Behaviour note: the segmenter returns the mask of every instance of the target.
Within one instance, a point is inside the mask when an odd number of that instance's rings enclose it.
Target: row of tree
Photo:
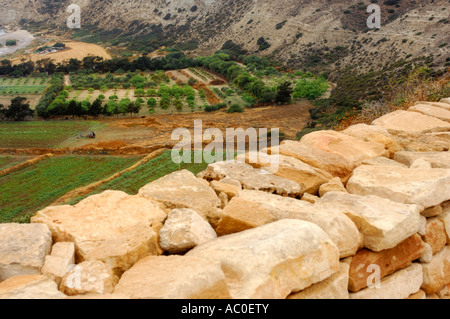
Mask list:
[[[36,62],[29,61],[16,64],[12,64],[11,60],[5,59],[0,62],[0,75],[17,77],[28,76],[34,73],[49,73],[47,74],[79,72],[85,70],[94,73],[134,72],[137,70],[147,71],[166,70],[180,69],[199,66],[198,60],[193,58],[188,57],[182,52],[172,52],[164,57],[150,58],[146,55],[133,60],[125,57],[121,58],[114,58],[109,60],[105,60],[101,57],[95,56],[88,56],[80,60],[73,58],[66,62],[56,64],[48,58],[40,60]]]

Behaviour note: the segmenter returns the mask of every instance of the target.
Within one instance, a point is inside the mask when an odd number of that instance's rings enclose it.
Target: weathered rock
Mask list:
[[[248,191],[244,190],[228,204],[224,211],[218,226],[217,231],[219,235],[225,235],[234,233],[268,224],[278,220],[287,219],[296,219],[310,222],[316,224],[324,230],[339,249],[341,259],[342,258],[353,255],[362,245],[362,239],[360,234],[354,223],[343,212],[337,212],[334,207],[323,205],[313,205],[308,202],[279,196],[257,191]]]
[[[370,142],[382,144],[388,152],[390,156],[399,151],[403,149],[398,143],[389,133],[386,129],[378,126],[363,124],[357,124],[349,127],[341,133],[349,135],[367,142]],[[379,158],[385,158],[384,156]]]
[[[425,263],[430,263],[432,260],[433,256],[433,252],[432,248],[428,243],[424,243],[425,247],[425,249],[424,254],[419,258],[420,262]]]
[[[425,246],[419,235],[415,234],[395,247],[390,249],[379,252],[375,252],[365,249],[358,252],[352,259],[349,272],[349,282],[348,289],[353,292],[356,292],[368,286],[368,279],[373,274],[370,267],[373,265],[379,266],[381,279],[391,274],[400,269],[407,267],[415,260],[421,257],[425,250]]]
[[[450,104],[450,98],[444,98],[440,100],[440,103]]]
[[[447,241],[446,233],[444,224],[441,219],[434,217],[436,218],[428,218],[426,226],[426,232],[422,239],[431,246],[433,254],[434,255],[440,251],[446,245]]]
[[[302,196],[301,200],[304,201],[306,201],[311,203],[313,204],[319,200],[320,198],[317,196],[307,193],[306,193]]]
[[[412,112],[400,110],[386,115],[373,121],[372,124],[387,129],[390,134],[416,135],[434,132],[443,132],[450,131],[450,125],[449,123],[430,116],[424,115],[417,112]]]
[[[445,152],[449,151],[450,147],[450,132],[440,132],[436,133],[430,133],[422,134],[418,136],[397,136],[396,138],[399,144],[403,147],[405,151],[418,152]]]
[[[58,242],[53,245],[51,252],[51,256],[60,257],[68,260],[70,264],[76,263],[75,262],[75,247],[73,242]]]
[[[329,277],[337,271],[339,266],[339,252],[336,246],[319,226],[305,221],[287,219],[231,235],[221,237],[193,249],[186,256],[198,257],[220,262],[225,274],[232,298],[238,299],[261,298],[285,298],[292,292],[298,292]]]
[[[72,267],[72,268],[61,281],[60,290],[67,295],[71,296],[73,295],[96,294],[108,294],[114,292],[114,287],[118,281],[118,277],[112,273],[111,269],[107,265],[100,261],[96,260],[97,261],[86,261]]]
[[[63,299],[76,300],[126,300],[131,299],[130,297],[122,294],[86,294],[88,295],[83,295],[69,296]]]
[[[427,218],[422,215],[420,215],[419,224],[418,234],[422,236],[424,236],[426,232],[426,226]]]
[[[411,164],[410,168],[423,169],[432,169],[432,167],[431,163],[427,161],[427,160],[423,158],[419,158]]]
[[[296,141],[283,141],[280,146],[270,148],[268,151],[271,154],[279,154],[296,158],[312,166],[328,172],[334,177],[339,177],[343,182],[347,181],[350,175],[356,166],[355,163],[340,155],[324,151],[318,148],[311,147]]]
[[[450,152],[413,152],[403,151],[395,154],[394,158],[395,160],[408,166],[410,166],[417,160],[422,158],[429,162],[433,168],[450,168]]]
[[[358,292],[349,294],[350,299],[405,299],[419,291],[423,282],[422,268],[420,264],[414,263],[406,268],[397,271],[393,274],[381,280],[379,288],[366,288]]]
[[[341,212],[347,215],[355,224],[360,232],[364,237],[364,246],[369,249],[377,252],[388,249],[393,248],[417,232],[419,228],[420,219],[419,208],[415,205],[406,205],[375,196],[360,196],[336,192],[326,193],[316,205],[326,205],[331,208],[336,212]]]
[[[317,148],[326,152],[341,156],[355,163],[371,158],[382,156],[388,156],[388,153],[383,145],[379,144],[380,143],[367,142],[349,135],[334,131],[318,131],[305,135],[300,141],[300,143],[313,148]]]
[[[259,190],[286,196],[296,197],[302,194],[302,191],[300,185],[290,180],[274,175],[269,172],[255,169],[250,165],[233,161],[231,162],[220,162],[209,165],[207,169],[198,175],[198,176],[207,180],[220,180],[227,177],[239,181],[244,189],[251,190]]]
[[[213,180],[210,184],[210,185],[215,191],[218,196],[221,193],[227,194],[226,195],[229,200],[236,196],[242,189],[241,186],[231,184]]]
[[[446,285],[450,283],[450,246],[445,246],[441,251],[434,255],[431,262],[422,264],[423,270],[423,283],[422,288],[427,294],[431,294],[435,293],[439,291]]]
[[[450,244],[450,202],[447,202],[442,204],[442,208],[443,210],[442,214],[439,215],[438,218],[441,219],[444,224],[446,233],[447,240],[447,244]]]
[[[438,206],[435,206],[428,208],[420,213],[422,214],[421,215],[427,218],[429,218],[437,216],[441,214],[442,214],[443,211],[441,205],[436,205]]]
[[[209,223],[204,220],[201,216],[191,209],[175,209],[170,212],[163,228],[160,231],[160,246],[166,251],[173,254],[186,252],[194,247],[217,237],[216,233]]]
[[[408,297],[407,299],[417,300],[426,299],[426,295],[424,291],[423,290],[419,290],[419,292],[413,294]]]
[[[263,152],[253,152],[240,155],[236,158],[236,160],[247,163],[255,168],[260,169],[262,168],[277,176],[282,177],[295,182],[301,186],[301,193],[317,194],[320,186],[334,178],[328,172],[311,166],[293,157],[278,154],[274,155],[269,155]],[[276,165],[272,165],[269,163],[276,163]]]
[[[393,200],[402,203],[414,204],[422,206],[424,208],[432,207],[450,199],[450,169],[418,169],[375,166],[364,165],[357,168],[353,173],[347,184],[347,189],[351,194],[366,195],[375,195]]]
[[[345,187],[339,178],[333,178],[333,179],[326,183],[321,185],[319,189],[319,196],[322,197],[327,193],[337,191],[335,192],[339,192],[348,193]]]
[[[46,276],[53,280],[59,286],[63,277],[66,275],[69,269],[69,266],[73,264],[69,259],[63,257],[47,255],[49,256],[46,256],[44,265],[41,270],[41,273]]]
[[[409,167],[405,165],[394,160],[389,159],[385,157],[378,157],[366,160],[365,160],[361,162],[361,165],[365,165],[382,166],[390,166],[406,168]]]
[[[100,260],[110,266],[112,270],[118,274],[126,270],[139,259],[150,254],[160,254],[161,250],[158,242],[157,233],[151,228],[156,224],[160,224],[166,219],[166,214],[155,204],[151,201],[139,196],[131,196],[119,191],[107,191],[102,194],[91,196],[74,206],[63,206],[49,207],[39,212],[30,220],[34,223],[43,223],[48,225],[56,241],[70,241],[74,243],[76,248],[76,263],[89,260]]]
[[[330,277],[305,289],[305,290],[289,295],[287,299],[310,299],[308,300],[317,299],[348,299],[348,292],[349,264],[340,262],[338,271]]]
[[[225,280],[225,276],[222,270],[219,262],[200,258],[184,256],[151,256],[142,259],[135,264],[131,269],[124,273],[116,287],[114,293],[129,296],[133,299],[230,299],[230,294]]]
[[[182,170],[165,176],[145,186],[140,189],[138,195],[151,200],[161,203],[164,209],[169,211],[176,208],[188,208],[195,211],[208,221],[213,223],[217,213],[217,209],[221,207],[221,202],[214,190],[203,183],[192,173],[186,170]]]
[[[440,299],[450,299],[450,285],[445,285],[437,294]]]
[[[40,271],[44,264],[45,258],[50,252],[52,244],[52,238],[51,233],[46,225],[14,224],[0,224],[0,282],[14,276],[32,274],[40,274]]]
[[[408,111],[415,112],[417,112],[425,115],[434,117],[443,121],[450,122],[450,110],[447,110],[444,108],[432,105],[426,104],[419,104],[409,108]]]
[[[35,275],[23,275],[11,277],[4,281],[0,282],[0,299],[61,299],[66,296],[58,290],[56,283],[47,277],[42,275]]]
[[[444,109],[450,111],[450,104],[442,102],[417,102],[416,105],[420,105],[422,104],[436,106],[434,107],[439,107]]]

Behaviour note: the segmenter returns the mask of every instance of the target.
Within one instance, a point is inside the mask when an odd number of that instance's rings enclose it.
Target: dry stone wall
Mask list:
[[[37,212],[29,225],[0,224],[0,298],[112,298],[227,299],[231,298],[348,299],[399,299],[450,298],[450,109],[449,98],[438,103],[420,103],[409,110],[390,113],[374,121],[372,125],[355,125],[343,132],[321,131],[307,135],[300,141],[285,141],[278,147],[266,149],[257,154],[241,156],[235,161],[212,164],[197,176],[187,171],[175,172],[145,186],[134,197],[119,191],[108,191],[88,198],[73,206],[52,206]],[[277,155],[280,159],[280,169],[275,171],[264,165],[267,159]],[[248,160],[257,157],[256,164]]]

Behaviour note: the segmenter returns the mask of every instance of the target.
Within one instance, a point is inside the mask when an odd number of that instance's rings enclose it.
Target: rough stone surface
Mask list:
[[[213,239],[217,237],[215,232],[208,222],[204,220],[201,216],[191,209],[175,209],[170,212],[164,225],[160,231],[160,246],[166,251],[170,253],[183,253],[191,249],[196,246]]]
[[[419,260],[423,263],[430,263],[432,260],[433,256],[433,252],[432,248],[428,243],[424,243],[425,247],[425,249],[424,253]]]
[[[69,266],[73,264],[69,259],[63,257],[47,255],[49,256],[46,256],[44,265],[41,270],[41,273],[56,282],[58,286],[61,282],[62,278],[68,273]]]
[[[376,265],[380,267],[380,278],[383,278],[391,274],[400,269],[407,267],[415,260],[421,257],[425,250],[425,245],[419,235],[415,234],[395,247],[390,249],[379,252],[375,252],[365,249],[359,251],[352,259],[349,272],[349,282],[348,289],[353,292],[356,292],[368,286],[368,278],[373,274],[369,267],[372,265]]]
[[[362,195],[375,195],[393,200],[402,203],[414,204],[422,206],[425,209],[439,204],[450,199],[450,169],[418,169],[375,166],[364,165],[357,168],[353,173],[346,186],[348,191],[353,194]]]
[[[52,246],[51,255],[56,257],[60,257],[68,260],[70,264],[76,263],[75,262],[75,247],[73,242],[57,242]]]
[[[370,142],[382,144],[388,152],[390,156],[399,151],[403,149],[398,143],[389,133],[385,128],[380,127],[372,125],[362,124],[357,124],[349,127],[341,133],[349,135],[367,142]]]
[[[361,165],[365,165],[382,166],[393,166],[398,167],[407,168],[407,166],[394,160],[389,159],[385,157],[377,157],[371,159],[365,160],[361,162]]]
[[[219,261],[227,279],[228,287],[233,298],[242,299],[254,298],[259,299],[267,298],[272,299],[285,298],[292,292],[298,292],[329,277],[339,269],[339,252],[336,246],[319,226],[305,221],[286,219],[235,234],[221,237],[195,248],[186,254],[188,256],[199,257],[214,261]]]
[[[311,203],[290,198],[285,198],[275,195],[257,191],[249,191],[243,190],[238,196],[234,198],[224,210],[222,218],[219,223],[217,230],[219,235],[223,235],[230,234],[257,227],[283,219],[296,219],[310,222],[316,224],[324,230],[339,249],[340,257],[343,258],[355,254],[358,249],[362,246],[362,238],[355,224],[342,212],[337,212],[334,207],[325,205],[312,205]]]
[[[259,190],[271,193],[275,193],[279,195],[295,197],[299,196],[303,193],[299,184],[290,180],[274,175],[269,172],[255,169],[250,165],[240,162],[233,161],[231,162],[220,162],[209,165],[207,169],[198,175],[198,176],[207,180],[220,180],[227,177],[239,181],[244,189],[251,190]]]
[[[432,167],[432,166],[430,162],[423,158],[419,158],[411,164],[410,168],[425,169],[431,169]]]
[[[247,163],[255,168],[260,169],[262,168],[277,176],[282,177],[295,182],[301,186],[301,193],[317,194],[320,186],[334,178],[329,173],[321,169],[316,168],[309,165],[296,158],[279,154],[275,155],[269,155],[263,152],[253,152],[240,155],[236,158],[238,161]],[[276,165],[270,165],[270,163],[276,163]]]
[[[379,143],[367,142],[353,137],[349,135],[334,131],[318,131],[305,135],[300,141],[300,143],[313,148],[317,148],[326,152],[341,156],[355,163],[371,158],[382,156],[388,156],[388,153],[383,145]]]
[[[421,212],[421,215],[427,218],[429,218],[437,216],[441,214],[442,214],[443,211],[441,205],[436,205],[438,206],[435,206],[428,208]]]
[[[426,299],[426,294],[423,290],[419,290],[419,292],[413,294],[408,297],[407,299],[418,300]]]
[[[450,105],[449,103],[445,103],[441,101],[442,102],[418,102],[414,105],[431,105],[433,106],[442,108],[446,110],[450,111]]]
[[[427,294],[431,294],[435,293],[439,291],[446,285],[450,283],[450,246],[445,246],[441,251],[434,255],[431,262],[422,264],[423,270],[423,277],[424,281],[422,287],[422,288]]]
[[[76,265],[75,264],[62,280],[60,287],[60,290],[67,295],[102,294],[108,294],[113,292],[114,287],[118,280],[118,277],[114,275],[109,267],[101,261],[86,261]]]
[[[47,277],[42,275],[35,275],[23,275],[11,277],[4,281],[0,282],[0,299],[61,299],[66,296],[58,290],[56,283]]]
[[[302,196],[301,200],[309,202],[313,204],[319,200],[320,198],[317,196],[306,193]]]
[[[433,255],[434,255],[443,249],[447,242],[447,239],[444,224],[441,219],[434,217],[436,218],[428,218],[426,226],[426,232],[422,239],[431,246]]]
[[[450,110],[447,110],[444,108],[432,105],[426,104],[418,104],[414,106],[413,106],[408,109],[408,111],[414,112],[418,112],[422,114],[434,117],[447,122],[450,122]]]
[[[114,294],[120,294],[128,296],[133,299],[229,299],[230,295],[220,263],[216,261],[193,257],[185,256],[150,256],[141,260],[134,265],[131,269],[124,273],[115,289]]]
[[[319,196],[322,197],[327,193],[337,191],[335,192],[339,192],[348,193],[345,187],[342,183],[342,181],[338,178],[333,178],[333,179],[326,183],[321,185],[319,189]]]
[[[195,211],[208,221],[213,222],[216,217],[217,209],[221,207],[221,202],[213,189],[206,184],[202,183],[194,174],[186,170],[182,170],[165,176],[145,186],[140,189],[138,195],[151,200],[161,203],[163,208],[168,211],[177,208],[188,208]]]
[[[231,199],[238,194],[241,190],[242,189],[240,185],[234,185],[229,183],[225,183],[220,181],[215,181],[213,180],[210,184],[211,188],[213,188],[218,196],[222,193],[226,194],[226,195],[229,200]]]
[[[411,236],[418,231],[420,222],[419,208],[415,205],[406,205],[375,196],[360,196],[336,192],[327,193],[317,204],[326,205],[335,211],[345,213],[355,224],[364,238],[364,246],[369,249],[377,252],[388,249],[393,248],[403,241]]]
[[[395,160],[408,166],[410,166],[417,160],[421,158],[425,159],[427,161],[431,164],[432,168],[450,168],[450,152],[413,152],[403,151],[395,154],[394,158]]]
[[[270,148],[268,151],[271,154],[279,154],[296,158],[314,167],[319,168],[329,173],[334,177],[339,177],[343,182],[347,181],[355,167],[355,163],[340,155],[332,153],[294,141],[283,141],[280,146]]]
[[[350,299],[405,299],[419,291],[423,282],[422,268],[420,264],[414,263],[413,264],[390,275],[381,280],[379,288],[366,288],[358,292],[349,294]]]
[[[49,207],[39,212],[30,220],[34,223],[42,223],[48,225],[55,241],[74,242],[76,249],[76,259],[77,263],[88,260],[99,260],[104,262],[108,265],[118,274],[126,270],[139,259],[150,254],[161,254],[156,232],[151,228],[156,224],[161,224],[166,218],[166,214],[155,204],[151,201],[139,196],[131,196],[119,191],[107,191],[102,194],[91,196],[74,206],[63,206]]]
[[[14,276],[32,274],[40,274],[40,271],[44,264],[45,256],[49,254],[52,246],[52,237],[49,228],[45,225],[19,224],[0,224],[0,282]]]
[[[442,208],[443,210],[442,214],[439,215],[438,218],[441,219],[444,224],[446,233],[447,240],[447,244],[450,244],[450,202],[447,202],[442,204]]]
[[[416,135],[434,132],[443,132],[450,131],[450,124],[437,118],[421,114],[417,112],[412,112],[399,110],[386,115],[373,121],[372,124],[387,129],[389,133],[393,134],[412,135]]]
[[[450,132],[439,132],[437,133],[430,133],[422,134],[418,136],[410,136],[406,135],[402,136],[397,136],[396,138],[399,144],[403,147],[405,151],[420,152],[445,152],[449,151],[450,147]]]
[[[330,277],[321,282],[315,284],[309,287],[302,291],[289,295],[287,299],[306,299],[310,300],[315,299],[348,299],[349,297],[348,289],[349,269],[349,265],[345,263],[341,262],[338,271]]]

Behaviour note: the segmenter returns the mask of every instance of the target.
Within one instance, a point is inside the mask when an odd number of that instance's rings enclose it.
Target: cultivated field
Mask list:
[[[30,105],[30,109],[35,109],[43,93],[48,86],[50,78],[48,76],[31,77],[21,77],[17,78],[9,77],[0,77],[0,104],[7,106],[11,101],[14,97],[21,96],[26,98]]]
[[[105,178],[136,163],[141,158],[137,157],[100,157],[67,156],[59,157],[49,158],[25,169],[0,177],[0,223],[11,222],[28,222],[30,217],[39,210],[49,205],[68,192],[75,189]]]

